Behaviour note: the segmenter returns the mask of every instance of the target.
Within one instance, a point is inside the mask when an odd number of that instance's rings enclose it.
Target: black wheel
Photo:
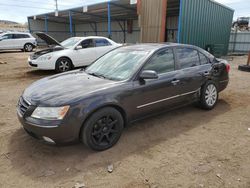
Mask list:
[[[250,66],[248,65],[239,65],[238,70],[249,72],[250,72]]]
[[[215,85],[212,81],[208,81],[205,85],[203,85],[201,89],[200,100],[200,105],[203,109],[210,110],[214,108],[218,100],[218,90],[216,84]]]
[[[72,69],[73,67],[73,65],[70,59],[63,57],[61,58],[60,58],[57,60],[55,70],[56,68],[56,72],[60,73],[68,71]]]
[[[32,52],[34,47],[32,44],[28,43],[24,45],[23,51],[28,52]]]
[[[120,112],[115,109],[111,107],[107,107],[99,110],[92,115],[91,116],[86,122],[83,126],[82,132],[81,133],[81,137],[84,144],[93,150],[102,151],[112,147],[119,139],[123,130],[124,122],[123,118]]]

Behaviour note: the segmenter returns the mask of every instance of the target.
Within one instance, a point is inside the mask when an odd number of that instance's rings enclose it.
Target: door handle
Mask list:
[[[207,72],[205,72],[201,75],[205,76],[205,77],[210,75],[210,73],[206,71]]]
[[[174,80],[171,82],[173,85],[177,85],[180,81],[181,80]]]

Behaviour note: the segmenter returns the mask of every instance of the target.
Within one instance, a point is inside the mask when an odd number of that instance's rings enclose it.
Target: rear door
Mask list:
[[[195,93],[197,93],[203,84],[204,84],[208,77],[210,73],[209,68],[211,67],[210,64],[206,64],[201,65],[200,60],[199,51],[190,47],[177,47],[175,50],[176,57],[178,64],[178,77],[177,75],[178,84],[181,89],[181,90],[183,97],[193,97]]]
[[[97,56],[99,57],[113,49],[114,47],[107,39],[103,38],[96,38],[94,39],[95,43],[95,47],[96,55]]]
[[[23,34],[13,34],[14,43],[16,44],[14,44],[15,48],[20,48],[21,50],[24,46],[25,42],[26,38],[25,40],[25,35]]]

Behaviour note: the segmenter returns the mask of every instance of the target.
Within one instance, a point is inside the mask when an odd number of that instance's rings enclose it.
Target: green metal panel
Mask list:
[[[207,45],[210,45],[215,55],[219,56],[222,55],[226,55],[228,50],[229,41],[232,21],[234,12],[234,10],[224,6],[211,0],[181,0],[180,16],[179,41],[181,43],[192,44],[200,47],[205,49]]]

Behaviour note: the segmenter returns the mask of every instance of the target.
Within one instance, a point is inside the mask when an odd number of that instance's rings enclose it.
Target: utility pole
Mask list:
[[[58,5],[57,0],[55,0],[55,5],[56,7],[55,12],[55,16],[58,16]]]

